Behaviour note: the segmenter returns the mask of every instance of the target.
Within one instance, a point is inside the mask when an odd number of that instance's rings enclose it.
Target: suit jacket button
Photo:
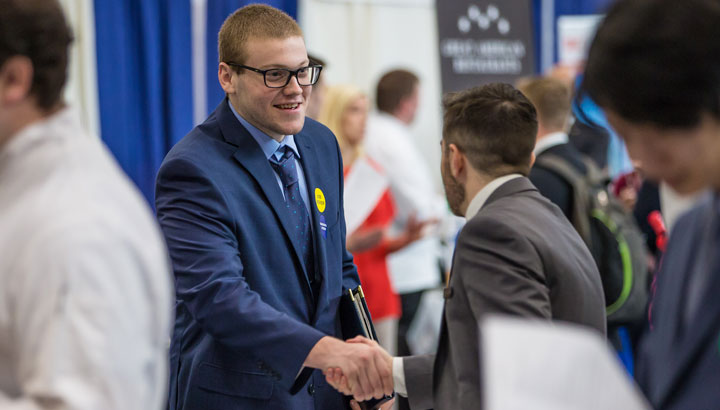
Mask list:
[[[449,287],[445,287],[443,291],[443,295],[444,299],[448,299],[452,297],[453,295],[453,288],[448,286]]]
[[[310,396],[314,395],[315,391],[315,388],[313,383],[310,383],[307,390]]]

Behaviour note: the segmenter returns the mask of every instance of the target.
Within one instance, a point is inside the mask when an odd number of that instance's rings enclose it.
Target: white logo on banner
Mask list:
[[[467,10],[467,14],[459,17],[457,21],[457,27],[462,34],[466,35],[472,31],[473,25],[477,26],[482,33],[481,38],[448,38],[441,40],[440,45],[441,57],[452,59],[452,69],[454,74],[480,74],[503,75],[516,75],[522,72],[522,60],[526,54],[526,49],[522,39],[507,38],[511,28],[510,22],[502,16],[499,7],[490,2],[484,11],[477,5],[470,5]],[[488,31],[495,25],[500,36]]]
[[[458,29],[463,33],[469,33],[472,28],[473,23],[476,23],[478,28],[483,31],[487,31],[494,24],[495,24],[499,33],[506,36],[510,31],[511,27],[509,21],[501,16],[498,7],[492,4],[489,4],[485,13],[482,12],[478,6],[474,5],[468,7],[467,15],[460,16],[458,19]]]

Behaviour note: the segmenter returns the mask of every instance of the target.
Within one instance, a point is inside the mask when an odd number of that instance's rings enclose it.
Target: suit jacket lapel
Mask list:
[[[677,380],[682,377],[708,340],[716,337],[716,331],[720,325],[720,306],[717,302],[717,296],[720,292],[720,273],[717,258],[713,255],[711,264],[705,268],[712,270],[702,296],[701,302],[691,321],[685,325],[683,332],[679,336],[667,335],[668,344],[664,357],[669,358],[667,378],[661,382],[658,392],[660,396],[660,402],[664,402],[677,386]],[[684,300],[687,290],[688,275],[678,275],[685,270],[695,268],[694,263],[698,263],[698,250],[708,238],[702,234],[707,226],[717,230],[717,225],[712,224],[713,218],[711,214],[714,210],[710,206],[706,212],[695,219],[692,229],[692,237],[688,240],[680,242],[676,241],[674,245],[683,246],[681,255],[687,255],[665,272],[679,278],[672,284],[683,291],[673,291],[673,298],[665,311],[676,313],[670,315],[672,321],[666,329],[676,333],[680,328],[680,321],[684,319],[685,304]],[[715,235],[712,231],[709,241],[715,241]]]
[[[324,244],[325,239],[323,235],[323,229],[320,224],[321,218],[324,219],[317,206],[315,198],[315,188],[319,188],[324,191],[320,182],[322,169],[319,164],[319,160],[313,149],[313,141],[311,137],[301,131],[295,138],[301,158],[307,187],[310,206],[310,216],[312,225],[315,268],[316,272],[310,274],[317,274],[321,281],[320,291],[317,297],[317,307],[327,304],[327,281],[325,277],[327,268],[326,251]],[[322,309],[316,308],[313,324],[317,319],[317,315]],[[326,232],[327,226],[324,226]]]
[[[672,385],[677,377],[678,358],[677,353],[677,333],[680,328],[680,320],[682,313],[681,305],[687,277],[686,272],[694,266],[693,261],[696,253],[697,245],[695,238],[691,237],[684,240],[671,241],[673,248],[671,252],[684,257],[671,259],[666,256],[662,262],[663,266],[659,274],[668,276],[661,279],[661,285],[665,289],[657,289],[657,292],[667,296],[662,300],[663,306],[656,306],[658,313],[650,318],[654,321],[656,317],[665,323],[657,323],[652,331],[657,333],[653,338],[658,341],[658,346],[652,349],[656,349],[657,358],[663,362],[657,366],[667,369],[657,373],[658,381],[658,388],[653,395],[659,395],[652,402],[660,402],[660,398],[666,398]]]
[[[288,240],[292,245],[295,256],[302,269],[303,276],[309,290],[310,286],[299,245],[291,238],[291,227],[288,220],[284,215],[286,211],[284,199],[273,170],[260,147],[255,140],[231,112],[226,98],[218,107],[215,112],[224,138],[229,143],[238,147],[233,156],[237,162],[248,171],[249,175],[254,179],[262,190],[268,202],[271,206]]]

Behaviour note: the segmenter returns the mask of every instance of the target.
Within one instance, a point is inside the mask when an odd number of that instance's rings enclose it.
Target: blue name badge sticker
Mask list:
[[[327,237],[327,226],[325,217],[321,214],[319,217],[319,223],[321,231],[321,233],[324,239],[328,238]]]

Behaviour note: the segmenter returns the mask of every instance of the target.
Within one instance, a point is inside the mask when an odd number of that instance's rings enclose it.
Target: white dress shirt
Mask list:
[[[388,179],[396,208],[396,220],[405,222],[410,215],[415,214],[419,220],[436,218],[443,219],[448,215],[446,202],[442,195],[435,191],[429,169],[416,146],[406,125],[391,115],[381,113],[370,116],[366,130],[365,147],[367,154],[382,166]],[[403,294],[432,288],[440,284],[440,277],[437,261],[442,256],[438,237],[429,235],[388,256],[388,265],[394,288],[398,293]]]
[[[523,176],[519,174],[510,174],[496,178],[483,187],[473,198],[469,204],[465,213],[466,219],[470,219],[476,215],[484,205],[492,194],[500,187],[509,181]],[[405,381],[404,368],[402,357],[394,357],[392,364],[392,372],[395,392],[407,398],[407,389]]]
[[[153,410],[165,408],[167,375],[167,351],[171,322],[172,297],[168,259],[160,232],[148,206],[100,141],[83,131],[75,114],[70,109],[64,109],[44,120],[26,127],[0,148],[0,329],[0,410]]]

